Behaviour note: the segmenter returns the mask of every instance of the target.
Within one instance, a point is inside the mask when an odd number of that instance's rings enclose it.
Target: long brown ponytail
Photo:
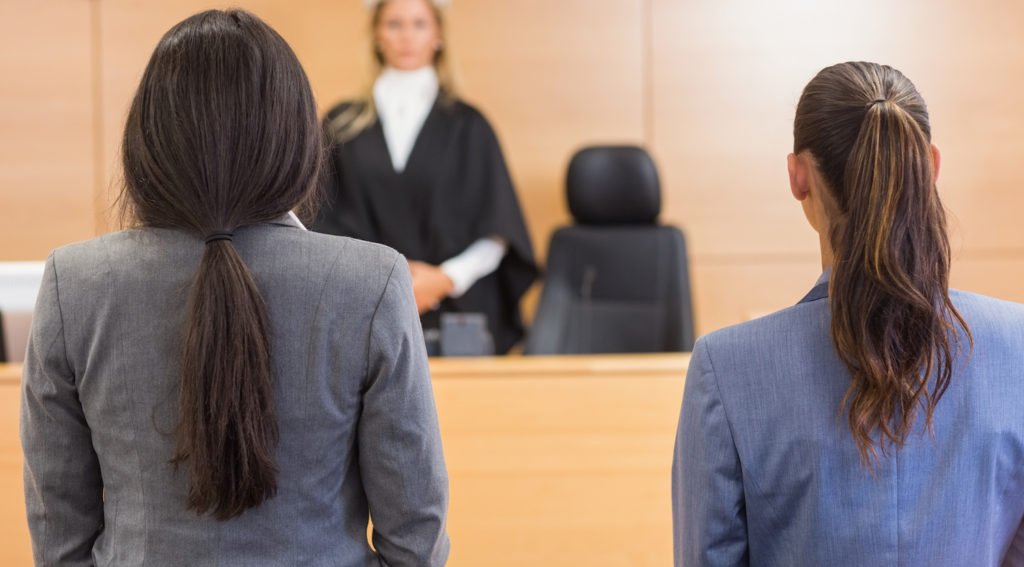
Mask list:
[[[831,332],[837,352],[853,378],[842,407],[849,406],[848,423],[864,462],[874,462],[892,446],[901,447],[912,430],[918,409],[923,410],[929,429],[936,406],[951,382],[956,353],[962,332],[970,340],[969,328],[948,297],[950,250],[946,229],[945,213],[935,186],[930,127],[926,104],[912,83],[900,72],[888,66],[860,62],[839,64],[822,70],[805,88],[797,108],[794,132],[796,153],[809,150],[831,193],[831,232],[834,266],[830,284]]]
[[[204,250],[190,291],[181,365],[180,414],[173,464],[189,466],[188,509],[223,520],[233,518],[271,498],[277,490],[277,471],[274,455],[279,433],[274,412],[268,313],[255,279],[230,239],[202,240],[212,233],[231,233],[243,226],[273,220],[310,201],[317,190],[324,146],[309,83],[295,55],[280,36],[256,17],[244,11],[207,11],[188,18],[169,31],[155,49],[129,111],[123,142],[124,189],[121,200],[125,213],[144,226],[174,228],[193,233]]]

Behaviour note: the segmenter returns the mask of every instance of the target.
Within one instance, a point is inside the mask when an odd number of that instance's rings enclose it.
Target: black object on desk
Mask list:
[[[486,315],[479,313],[444,313],[441,318],[440,337],[440,354],[447,357],[468,356],[490,356],[494,354],[494,345],[493,338],[488,330]]]

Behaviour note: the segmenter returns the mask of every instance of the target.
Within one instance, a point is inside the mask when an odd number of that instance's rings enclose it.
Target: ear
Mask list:
[[[787,163],[791,189],[794,198],[800,201],[804,201],[809,195],[810,191],[808,166],[805,159],[795,153],[790,153],[787,157]]]
[[[931,144],[931,152],[933,167],[934,168],[933,175],[933,180],[937,183],[939,177],[941,161],[941,154],[939,148],[935,144]]]

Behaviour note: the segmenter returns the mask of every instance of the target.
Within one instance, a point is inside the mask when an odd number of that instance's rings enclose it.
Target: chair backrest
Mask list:
[[[44,262],[0,262],[0,362],[22,362],[27,344],[35,301],[42,281]]]
[[[567,179],[567,194],[576,225],[556,230],[549,247],[547,275],[538,310],[524,350],[526,354],[573,354],[689,351],[695,339],[686,240],[677,228],[657,225],[660,208],[660,190],[656,168],[647,152],[638,147],[594,147],[578,152],[571,162]]]

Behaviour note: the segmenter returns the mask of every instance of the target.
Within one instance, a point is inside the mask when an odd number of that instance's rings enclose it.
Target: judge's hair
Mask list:
[[[377,121],[378,116],[373,94],[374,84],[385,68],[386,62],[383,55],[376,42],[376,31],[381,22],[383,11],[390,0],[382,0],[373,5],[370,29],[370,44],[369,79],[362,92],[350,107],[329,122],[326,127],[329,138],[339,142],[349,141]],[[425,0],[430,7],[434,15],[441,41],[441,46],[435,54],[433,64],[438,77],[441,103],[450,103],[457,98],[456,80],[451,59],[451,48],[445,31],[444,18],[445,9],[438,3],[430,0]]]
[[[945,213],[936,188],[929,117],[925,102],[911,81],[894,68],[872,63],[843,63],[822,70],[805,88],[797,106],[794,128],[794,152],[809,152],[827,187],[831,224],[829,238],[834,254],[834,271],[830,280],[831,336],[838,354],[852,378],[841,408],[848,407],[848,424],[863,462],[873,465],[892,448],[899,449],[910,435],[920,409],[930,430],[935,408],[951,382],[956,351],[962,337],[972,340],[968,326],[951,301],[948,290],[950,259]]]
[[[249,12],[211,10],[191,16],[167,31],[154,50],[129,109],[122,145],[124,183],[120,198],[123,220],[128,214],[141,226],[175,229],[198,237],[190,246],[204,247],[187,298],[178,369],[180,384],[176,447],[169,461],[188,470],[186,508],[222,520],[233,518],[275,496],[279,471],[274,457],[279,434],[273,399],[271,332],[268,310],[254,276],[230,239],[202,241],[211,234],[232,233],[241,227],[274,220],[311,199],[318,189],[325,149],[315,102],[307,77],[291,48],[275,31]]]

